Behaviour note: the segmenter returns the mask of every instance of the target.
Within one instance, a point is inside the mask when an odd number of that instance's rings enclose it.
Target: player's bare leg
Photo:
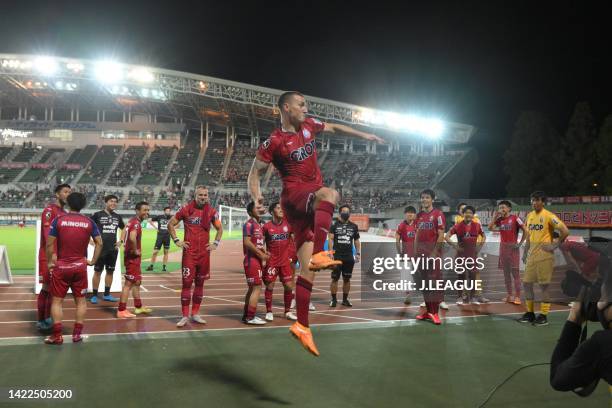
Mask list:
[[[330,307],[336,307],[337,305],[337,296],[338,286],[339,276],[333,276],[330,285],[330,294],[331,296]]]
[[[94,273],[92,277],[92,287],[93,295],[91,296],[90,301],[94,304],[98,303],[97,293],[98,295],[99,286],[101,278],[102,271],[95,271],[94,269]]]
[[[131,318],[136,316],[127,310],[127,303],[128,299],[132,286],[132,282],[126,279],[121,293],[120,298],[119,304],[117,312],[117,318]]]
[[[61,297],[57,297],[53,296],[51,303],[51,315],[54,322],[52,328],[52,332],[51,336],[46,337],[44,341],[47,344],[51,344],[60,345],[63,343],[62,328],[63,310],[62,306],[63,300]]]
[[[154,265],[156,261],[159,251],[158,249],[154,249],[152,253],[152,254],[149,267],[147,267],[146,271],[153,271],[154,269]],[[167,260],[167,258],[165,255],[164,259]],[[164,264],[166,263],[165,261]]]
[[[352,307],[352,305],[349,300],[348,296],[350,292],[351,283],[350,282],[350,278],[344,278],[343,276],[343,288],[342,286],[343,292],[343,298],[342,305],[350,307]]]
[[[81,335],[83,329],[84,321],[87,309],[87,303],[85,297],[75,297],[76,310],[75,323],[73,330],[72,339],[73,342],[81,342],[83,339]]]
[[[165,272],[167,271],[167,267],[169,254],[169,249],[165,248],[164,247],[163,263],[162,267],[162,271]]]
[[[273,315],[272,306],[273,294],[275,283],[275,281],[271,281],[273,282],[268,282],[265,286],[265,301],[266,311],[265,320],[268,321],[273,321]]]

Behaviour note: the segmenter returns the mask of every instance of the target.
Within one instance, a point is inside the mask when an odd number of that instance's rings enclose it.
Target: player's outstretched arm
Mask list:
[[[100,235],[99,235],[94,238],[94,245],[95,245],[93,257],[92,257],[91,261],[87,261],[88,265],[92,266],[95,265],[98,260],[101,253],[103,247],[103,243]]]
[[[345,125],[325,122],[324,125],[324,131],[333,134],[337,133],[358,138],[369,141],[375,142],[379,144],[384,144],[387,142],[385,140],[373,134],[368,133],[357,130]]]
[[[172,216],[167,225],[168,231],[173,241],[177,247],[184,248],[188,249],[190,244],[188,243],[190,242],[182,241],[177,238],[176,227],[177,226],[179,222],[176,216]]]
[[[254,160],[248,176],[248,184],[249,190],[251,197],[255,204],[255,210],[259,212],[259,214],[263,214],[265,211],[263,204],[263,196],[261,192],[261,182],[262,174],[264,174],[269,166],[269,163],[263,162],[257,155]]]

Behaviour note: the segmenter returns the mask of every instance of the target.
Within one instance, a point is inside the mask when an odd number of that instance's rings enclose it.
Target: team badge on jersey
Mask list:
[[[284,226],[283,229],[284,232],[287,232],[288,230],[287,226]]]
[[[310,139],[310,135],[311,135],[309,131],[306,129],[304,129],[303,132],[304,138],[308,139],[309,137]]]
[[[263,145],[263,149],[268,149],[268,148],[270,145],[270,141],[271,140],[267,139],[263,142],[262,147]]]

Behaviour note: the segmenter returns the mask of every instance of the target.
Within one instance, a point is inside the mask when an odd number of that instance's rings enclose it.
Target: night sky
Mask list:
[[[501,155],[508,144],[516,118],[521,110],[536,110],[548,115],[560,132],[564,132],[574,105],[579,100],[588,100],[598,121],[612,111],[612,68],[610,52],[609,14],[601,1],[600,6],[582,4],[588,2],[427,2],[396,2],[374,1],[367,7],[344,1],[224,1],[171,2],[42,2],[28,1],[3,3],[0,27],[0,52],[31,53],[95,59],[113,57],[124,62],[157,66],[281,89],[297,89],[310,95],[388,110],[421,113],[476,126],[479,130],[471,145],[478,149],[480,160],[476,172],[479,176],[472,186],[472,197],[502,196],[504,192]]]

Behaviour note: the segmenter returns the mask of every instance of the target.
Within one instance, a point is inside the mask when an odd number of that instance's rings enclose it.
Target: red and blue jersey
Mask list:
[[[508,216],[503,218],[498,218],[495,222],[495,226],[499,227],[500,239],[501,243],[504,244],[510,243],[515,244],[517,243],[518,235],[519,232],[524,223],[518,216],[512,214]]]
[[[323,131],[325,125],[319,120],[312,118],[307,118],[302,124],[297,133],[291,132],[286,132],[281,129],[274,130],[268,139],[261,144],[257,153],[257,158],[267,163],[272,163],[280,174],[284,188],[298,188],[304,185],[323,187],[323,182],[317,160],[315,136]]]
[[[208,255],[208,250],[207,246],[209,242],[210,227],[219,221],[218,212],[207,203],[199,209],[194,199],[178,211],[174,216],[177,221],[183,221],[184,229],[184,240],[190,244],[189,248],[182,250],[186,253],[194,255]]]
[[[72,212],[60,216],[54,219],[48,235],[56,238],[57,252],[57,256],[58,260],[72,261],[81,259],[87,256],[87,248],[89,244],[90,238],[94,238],[100,235],[98,228],[94,222],[88,217],[82,214]]]
[[[452,235],[456,235],[458,241],[463,249],[463,252],[458,255],[465,257],[468,256],[476,256],[476,247],[479,236],[484,236],[484,233],[482,229],[481,224],[473,221],[469,223],[463,221],[453,226],[449,232]]]
[[[289,265],[291,239],[291,229],[285,218],[278,224],[276,224],[272,221],[268,221],[263,227],[263,233],[265,240],[267,250],[270,255],[270,258],[267,264],[272,267]]]
[[[132,217],[126,226],[126,239],[124,257],[124,263],[126,263],[132,259],[138,259],[141,255],[137,256],[133,254],[134,249],[135,250],[141,251],[141,241],[142,231],[141,220],[137,217]],[[132,231],[136,231],[136,248],[132,248],[132,244],[130,238],[130,234]]]
[[[405,220],[398,225],[397,232],[399,236],[402,243],[403,253],[409,256],[414,256],[414,243],[416,236],[417,226],[415,221],[409,223]]]
[[[253,218],[249,218],[243,227],[243,239],[248,237],[251,242],[260,250],[264,251],[264,240],[263,229],[260,223]],[[260,259],[243,244],[244,262],[244,266],[247,267],[253,262],[261,263]]]

